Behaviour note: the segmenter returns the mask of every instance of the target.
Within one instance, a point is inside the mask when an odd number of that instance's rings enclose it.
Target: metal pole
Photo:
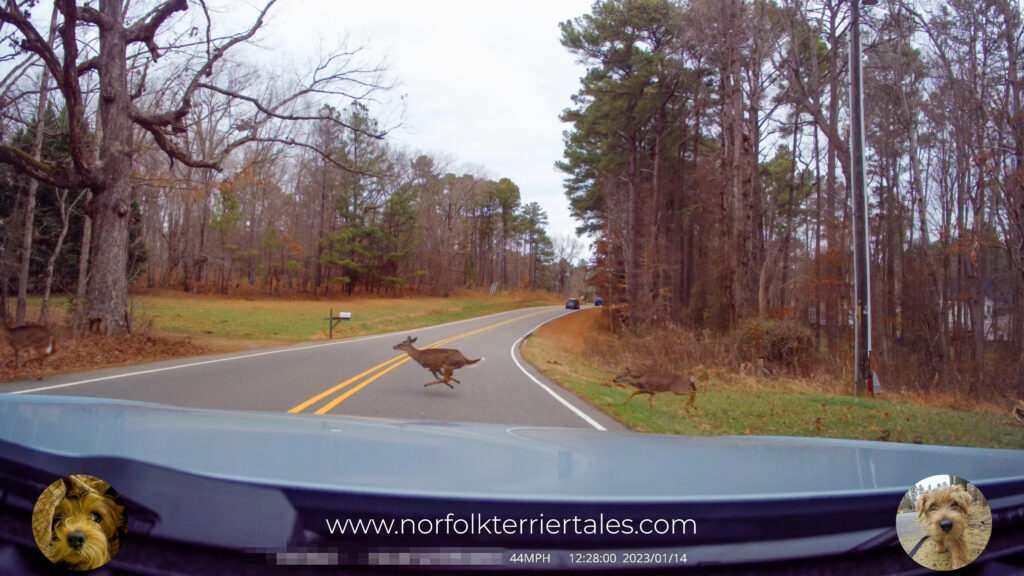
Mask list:
[[[863,115],[860,24],[860,0],[851,0],[851,36],[850,59],[851,81],[850,89],[851,127],[851,169],[850,180],[854,212],[853,230],[854,234],[854,262],[856,307],[855,322],[855,395],[860,396],[867,395],[870,391],[871,370],[870,365],[871,338],[870,323],[871,314],[870,303],[870,279],[868,249],[868,209],[864,186],[865,175],[864,166],[864,132]]]

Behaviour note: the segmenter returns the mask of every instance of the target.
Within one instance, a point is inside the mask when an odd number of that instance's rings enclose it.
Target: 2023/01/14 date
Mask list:
[[[672,552],[630,552],[626,553],[610,552],[573,552],[568,555],[571,564],[639,565],[666,565],[687,564],[686,553]]]

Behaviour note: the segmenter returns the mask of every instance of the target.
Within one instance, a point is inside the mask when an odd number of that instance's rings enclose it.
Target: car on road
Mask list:
[[[602,306],[603,304],[603,299],[599,297],[594,299],[594,306]]]
[[[566,305],[566,309],[573,309],[577,310],[580,309],[580,303],[578,299],[574,298],[568,298]]]

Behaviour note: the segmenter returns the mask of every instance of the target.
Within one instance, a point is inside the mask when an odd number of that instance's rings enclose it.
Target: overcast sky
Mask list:
[[[557,119],[562,110],[571,105],[570,96],[577,91],[584,69],[560,43],[558,23],[588,13],[593,0],[519,0],[513,1],[291,0],[277,5],[262,45],[282,47],[293,53],[313,52],[322,41],[329,45],[347,36],[353,42],[364,41],[370,58],[386,59],[391,78],[398,83],[391,97],[405,96],[402,114],[381,110],[402,125],[392,133],[392,141],[409,152],[425,152],[451,161],[453,172],[474,171],[494,179],[508,177],[519,186],[523,204],[536,200],[549,215],[549,236],[575,234],[562,186],[563,175],[553,167],[562,155],[562,133],[566,126]]]

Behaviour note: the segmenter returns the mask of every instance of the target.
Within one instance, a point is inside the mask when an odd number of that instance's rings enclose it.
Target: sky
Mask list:
[[[949,485],[949,475],[937,475],[928,477],[916,483],[916,485],[919,489],[926,490],[932,489],[941,486]]]
[[[391,141],[410,153],[424,153],[450,161],[449,172],[472,172],[495,180],[508,177],[519,186],[523,205],[536,200],[549,216],[548,236],[576,235],[563,188],[564,175],[553,167],[563,153],[562,132],[569,126],[559,121],[559,113],[570,105],[585,69],[560,43],[558,23],[588,13],[593,0],[518,0],[514,1],[288,0],[277,5],[261,42],[298,56],[315,53],[319,46],[336,44],[346,37],[349,45],[364,44],[368,61],[385,61],[389,76],[396,84],[378,110],[385,124],[400,124],[391,134]]]

